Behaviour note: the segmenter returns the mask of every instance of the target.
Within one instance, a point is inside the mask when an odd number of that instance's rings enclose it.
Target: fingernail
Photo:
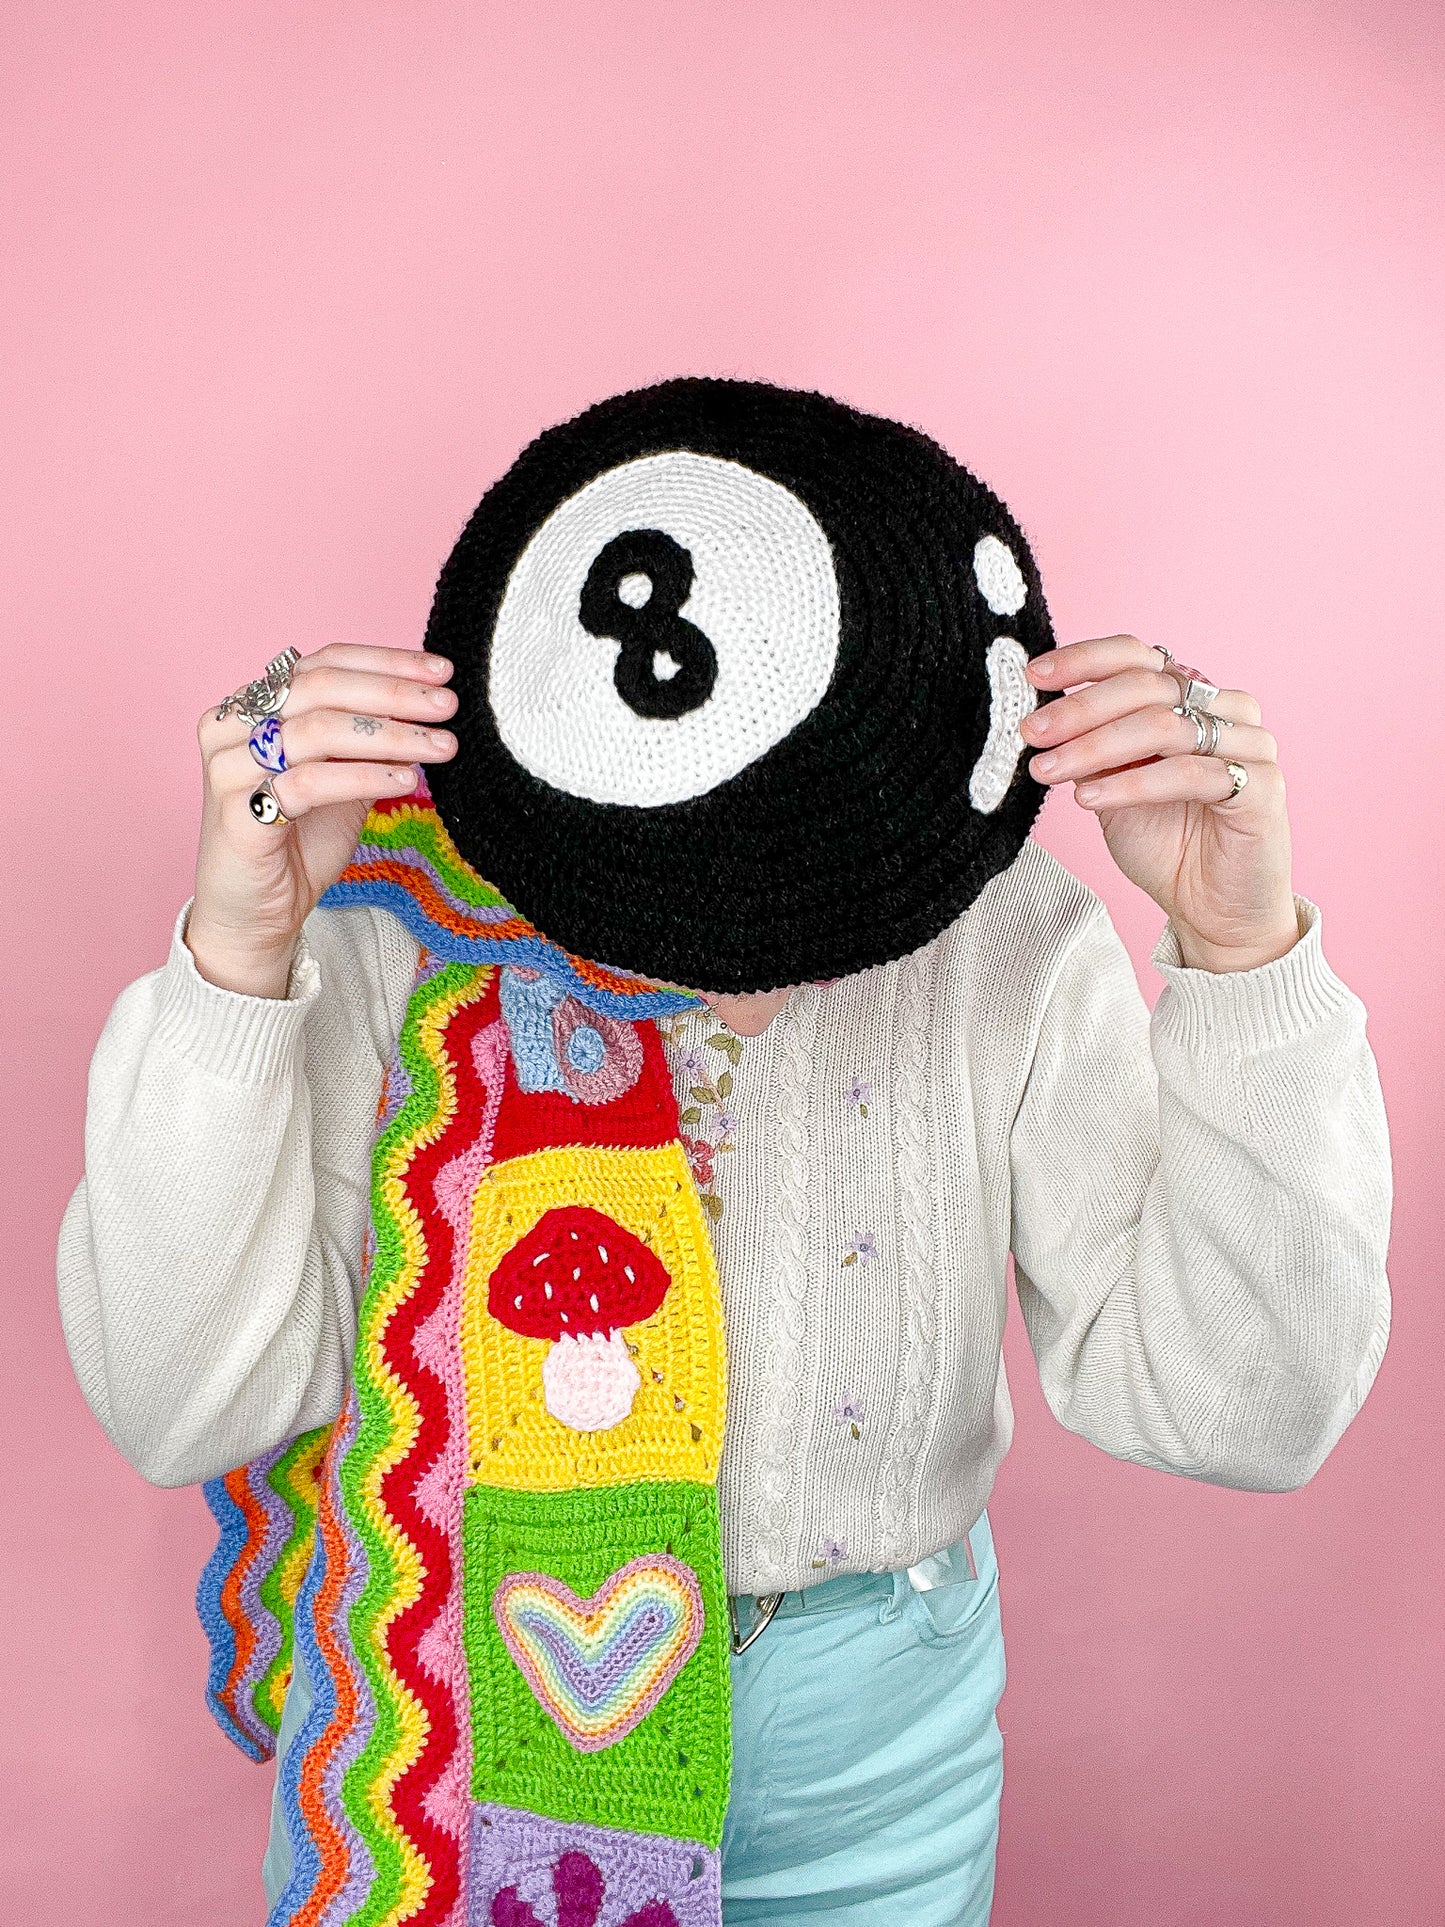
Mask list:
[[[1093,802],[1101,793],[1101,786],[1094,784],[1076,784],[1075,793],[1078,801],[1085,804]]]
[[[454,745],[455,739],[450,732],[435,730],[423,732],[425,739],[430,746],[443,751],[451,749]]]
[[[1053,754],[1043,754],[1033,758],[1030,766],[1031,770],[1042,776],[1052,773],[1057,767],[1057,756]]]
[[[424,659],[427,667],[438,673],[449,673],[453,666],[449,659],[438,655],[427,654]]]
[[[392,768],[391,773],[394,780],[409,787],[414,786],[416,779],[415,769],[409,766],[404,768]]]
[[[429,698],[436,706],[444,706],[453,700],[452,692],[443,688],[434,688],[427,692]]]

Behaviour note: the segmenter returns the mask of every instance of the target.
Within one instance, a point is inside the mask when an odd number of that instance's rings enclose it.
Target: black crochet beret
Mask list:
[[[921,432],[812,393],[741,381],[683,378],[613,397],[539,435],[483,498],[441,573],[425,643],[454,662],[459,755],[428,772],[435,802],[462,855],[555,943],[594,961],[694,988],[736,993],[836,977],[898,957],[936,936],[1019,851],[1044,795],[1023,767],[1017,724],[1034,699],[1023,662],[1053,645],[1037,568],[1017,525],[997,496]]]

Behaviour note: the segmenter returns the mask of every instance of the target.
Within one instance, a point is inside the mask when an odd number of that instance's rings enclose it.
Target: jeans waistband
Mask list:
[[[967,1536],[907,1569],[841,1574],[783,1594],[772,1614],[765,1613],[770,1597],[761,1601],[753,1594],[733,1596],[733,1613],[744,1636],[763,1617],[786,1617],[845,1608],[874,1599],[898,1598],[910,1591],[927,1591],[937,1586],[966,1584],[978,1578],[977,1567],[970,1541]]]

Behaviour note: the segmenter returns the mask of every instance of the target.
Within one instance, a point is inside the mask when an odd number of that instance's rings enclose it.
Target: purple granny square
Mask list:
[[[472,1806],[467,1927],[721,1927],[720,1858],[717,1851],[669,1837],[557,1822],[491,1803]]]

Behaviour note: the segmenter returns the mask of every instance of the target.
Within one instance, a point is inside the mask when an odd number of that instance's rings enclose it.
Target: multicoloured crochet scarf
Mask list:
[[[354,1376],[336,1424],[294,1440],[205,1488],[222,1533],[198,1594],[213,1653],[208,1697],[224,1729],[253,1759],[271,1758],[293,1664],[303,1666],[311,1705],[279,1768],[293,1864],[269,1927],[715,1927],[721,1916],[718,1854],[730,1775],[728,1640],[716,1490],[725,1406],[724,1330],[709,1234],[682,1145],[672,1082],[653,1020],[695,1002],[565,954],[513,911],[461,858],[425,791],[371,812],[356,857],[322,902],[385,906],[420,940],[421,959],[379,1103]]]

